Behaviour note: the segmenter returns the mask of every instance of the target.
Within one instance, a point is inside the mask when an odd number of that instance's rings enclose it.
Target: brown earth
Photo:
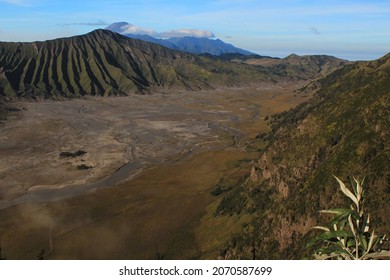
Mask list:
[[[42,256],[49,259],[145,259],[164,258],[169,259],[216,258],[221,245],[239,228],[239,224],[245,222],[246,218],[213,217],[220,197],[211,195],[210,191],[218,184],[231,185],[236,184],[240,178],[250,174],[250,162],[258,156],[257,147],[251,142],[259,133],[268,131],[265,116],[291,108],[308,99],[292,92],[303,84],[270,85],[193,93],[185,92],[109,98],[92,98],[62,101],[20,102],[16,104],[23,111],[13,113],[7,122],[1,124],[0,145],[1,160],[0,165],[0,245],[8,259],[34,259],[43,250]],[[76,155],[77,151],[85,152]]]

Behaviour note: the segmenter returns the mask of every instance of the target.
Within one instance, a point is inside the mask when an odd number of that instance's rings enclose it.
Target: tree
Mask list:
[[[382,259],[390,257],[390,251],[382,250],[382,245],[386,239],[386,235],[377,235],[370,225],[370,214],[365,213],[363,205],[365,192],[363,191],[364,178],[361,182],[354,178],[353,194],[341,180],[335,176],[344,195],[348,197],[353,202],[349,208],[340,208],[320,211],[321,213],[330,214],[334,216],[328,227],[322,226],[317,226],[313,228],[323,231],[312,240],[307,247],[316,247],[314,254],[315,259],[342,259],[351,260],[374,259]]]

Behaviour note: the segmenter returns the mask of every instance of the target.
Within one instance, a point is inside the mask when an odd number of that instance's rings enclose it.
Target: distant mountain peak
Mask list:
[[[112,24],[111,24],[104,29],[107,29],[112,31],[116,31],[115,30],[121,31],[121,29],[125,26],[130,24],[126,22],[117,22]]]
[[[285,58],[287,59],[300,58],[300,56],[294,53],[293,53],[289,55]]]
[[[131,38],[140,39],[149,42],[156,43],[169,48],[197,54],[207,53],[213,55],[220,55],[228,53],[237,53],[245,55],[254,55],[249,51],[238,48],[219,39],[215,38],[215,36],[211,31],[192,29],[178,29],[160,33],[153,30],[135,26],[126,22],[116,22],[106,27],[105,29],[122,34],[123,35]]]

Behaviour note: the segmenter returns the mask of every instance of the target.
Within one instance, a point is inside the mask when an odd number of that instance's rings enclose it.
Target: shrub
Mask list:
[[[93,168],[92,166],[89,166],[85,164],[80,164],[82,165],[78,165],[77,168],[79,170],[87,170]]]
[[[82,150],[79,150],[75,152],[66,152],[68,151],[62,152],[60,153],[60,157],[63,158],[73,158],[81,156],[87,153],[88,152],[86,152]]]
[[[313,228],[324,231],[314,238],[307,246],[310,247],[321,245],[315,250],[314,257],[317,259],[345,259],[349,260],[376,259],[390,258],[390,251],[381,250],[383,244],[385,240],[385,235],[376,235],[375,230],[370,227],[370,215],[365,213],[363,205],[364,199],[364,192],[363,187],[364,179],[360,182],[354,178],[355,186],[352,193],[339,178],[335,177],[339,184],[340,188],[344,195],[348,197],[353,202],[349,208],[334,209],[319,211],[322,213],[334,215],[328,227],[322,226],[317,226]]]

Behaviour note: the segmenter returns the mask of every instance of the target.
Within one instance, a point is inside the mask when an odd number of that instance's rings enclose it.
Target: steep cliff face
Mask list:
[[[262,140],[268,141],[268,145],[254,165],[252,175],[235,195],[245,201],[244,206],[234,213],[252,212],[254,217],[243,229],[243,233],[231,242],[221,254],[227,258],[298,258],[309,257],[310,253],[304,247],[310,235],[310,227],[326,221],[318,214],[319,210],[349,204],[341,194],[333,174],[348,182],[353,176],[366,179],[365,185],[367,210],[372,214],[374,226],[382,233],[390,233],[390,168],[390,54],[378,60],[371,62],[362,62],[351,65],[339,70],[319,81],[320,87],[315,97],[310,101],[290,111],[274,116],[271,120],[272,132]],[[225,205],[229,200],[233,201],[233,192],[225,197]]]

